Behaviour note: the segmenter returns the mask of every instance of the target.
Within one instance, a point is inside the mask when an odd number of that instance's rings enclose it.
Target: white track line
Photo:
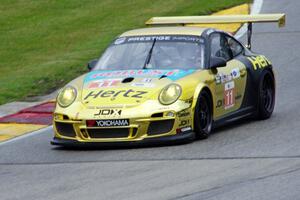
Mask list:
[[[251,8],[251,12],[249,13],[253,14],[257,14],[260,13],[261,9],[262,9],[263,1],[264,0],[254,0],[254,2]],[[247,31],[247,24],[244,24],[235,35],[236,38],[241,38]]]
[[[41,133],[45,131],[51,130],[53,127],[52,125],[41,129],[39,129],[39,130],[28,133],[23,134],[25,135],[18,136],[14,138],[10,139],[6,141],[0,142],[0,146],[11,143],[15,142],[22,139],[36,135]]]

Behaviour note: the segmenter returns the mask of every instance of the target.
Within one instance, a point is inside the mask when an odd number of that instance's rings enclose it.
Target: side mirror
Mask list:
[[[225,67],[226,65],[226,60],[224,58],[218,57],[211,57],[210,62],[210,68]]]
[[[96,65],[98,61],[98,59],[93,59],[95,60],[91,60],[87,65],[88,70],[91,71]]]

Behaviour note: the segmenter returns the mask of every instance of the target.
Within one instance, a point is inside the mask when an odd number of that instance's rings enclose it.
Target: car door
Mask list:
[[[226,60],[226,67],[219,67],[215,69],[210,69],[214,72],[215,78],[214,86],[215,90],[214,92],[216,99],[214,113],[215,120],[237,110],[241,107],[242,101],[244,96],[247,76],[246,66],[236,58],[242,54],[244,49],[236,40],[229,36],[223,33],[216,32],[210,35],[210,57],[220,57]]]

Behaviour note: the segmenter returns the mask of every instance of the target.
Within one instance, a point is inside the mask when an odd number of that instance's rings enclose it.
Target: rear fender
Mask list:
[[[245,95],[242,105],[242,107],[254,106],[257,107],[258,92],[259,84],[261,79],[261,75],[264,70],[269,70],[274,76],[272,64],[264,55],[262,55],[251,54],[245,57],[241,57],[239,60],[245,64],[247,68],[248,76]],[[255,97],[257,98],[252,98]]]

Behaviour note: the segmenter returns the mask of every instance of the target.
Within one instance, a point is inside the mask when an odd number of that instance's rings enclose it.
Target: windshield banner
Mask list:
[[[172,80],[175,81],[188,75],[191,74],[197,70],[191,69],[185,70],[173,69],[171,70],[112,70],[98,71],[90,72],[86,77],[84,82],[87,83],[91,81],[102,79],[121,79],[129,77],[134,77],[141,78],[145,77],[146,78],[159,78],[163,76]]]
[[[184,36],[177,35],[173,36],[169,35],[163,35],[161,36],[141,36],[123,37],[117,38],[113,43],[113,45],[118,45],[126,43],[130,43],[145,42],[153,42],[154,40],[159,41],[163,41],[180,42],[190,42],[194,43],[195,42],[200,43],[204,43],[204,39],[200,37],[196,36]]]

